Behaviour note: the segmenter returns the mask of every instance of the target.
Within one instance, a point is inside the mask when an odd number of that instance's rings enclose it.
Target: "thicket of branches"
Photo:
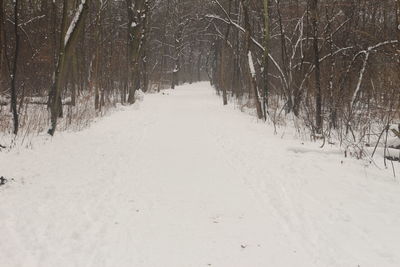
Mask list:
[[[335,138],[346,142],[367,143],[390,125],[399,122],[400,106],[399,74],[400,68],[400,2],[395,0],[56,0],[0,0],[0,73],[0,127],[1,131],[32,128],[32,121],[42,121],[34,130],[44,130],[47,126],[51,135],[59,124],[67,125],[76,123],[84,116],[90,117],[117,103],[134,103],[136,91],[157,91],[187,82],[210,80],[222,97],[225,105],[229,98],[241,99],[244,106],[254,107],[259,118],[278,124],[289,114],[308,129],[314,138]]]
[[[344,0],[330,1],[326,0],[292,1],[275,0],[271,1],[220,1],[215,1],[220,11],[208,16],[219,32],[226,33],[215,42],[219,58],[216,62],[216,74],[212,79],[217,88],[222,92],[227,91],[237,97],[241,97],[243,93],[247,93],[258,108],[258,117],[269,117],[276,123],[282,113],[291,113],[308,127],[314,137],[330,137],[334,135],[343,141],[368,142],[371,136],[379,133],[379,127],[384,128],[399,121],[400,114],[399,61],[400,42],[399,15],[400,5],[398,1],[388,0],[362,0],[358,1]],[[249,63],[254,65],[256,90],[252,89],[252,83],[243,78]],[[252,38],[249,51],[253,54],[253,60],[248,60],[245,36],[249,30]],[[250,20],[246,28],[246,15]],[[267,108],[263,111],[262,102]]]

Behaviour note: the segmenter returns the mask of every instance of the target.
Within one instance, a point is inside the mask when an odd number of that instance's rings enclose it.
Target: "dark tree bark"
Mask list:
[[[5,76],[5,54],[4,56],[5,51],[5,47],[4,28],[4,1],[2,0],[0,0],[0,87],[2,84],[3,79]]]
[[[226,58],[226,54],[227,46],[226,48],[226,43],[224,40],[223,44],[218,44],[222,47],[218,50],[220,51],[218,67],[219,69],[218,74],[219,72],[219,87],[222,92],[223,105],[227,105],[228,103],[227,94],[226,71],[226,61],[225,63]]]
[[[251,70],[252,66],[249,65],[253,63],[251,61],[250,63],[251,53],[252,34],[249,14],[249,9],[248,9],[250,5],[249,0],[241,0],[244,17],[245,28],[246,32],[246,46],[245,50],[250,60],[246,60],[247,75],[249,80],[250,88],[251,86],[251,91],[254,95],[255,105],[256,105],[257,115],[259,119],[263,119],[263,114],[261,104],[259,97],[259,93],[257,85],[256,77],[255,76],[256,74]]]
[[[223,46],[221,50],[221,60],[220,64],[221,66],[220,71],[221,79],[222,83],[221,84],[223,95],[223,105],[227,105],[228,104],[227,91],[227,86],[228,84],[226,80],[226,62],[225,62],[227,55],[226,55],[229,49],[229,38],[231,27],[230,23],[229,25],[228,23],[224,39]],[[230,17],[230,13],[231,15],[232,0],[229,0],[229,1],[228,13]]]
[[[201,51],[198,57],[197,64],[197,80],[198,82],[201,81],[201,71],[202,55],[202,51]]]
[[[398,44],[399,50],[398,48],[398,53],[400,53],[400,0],[396,0],[396,30],[397,36],[396,36],[399,43]]]
[[[321,89],[320,66],[319,48],[318,39],[318,9],[317,11],[318,5],[318,0],[310,0],[310,8],[312,28],[313,42],[314,61],[315,69],[315,109],[316,107],[315,116],[315,124],[316,130],[315,128],[317,134],[321,134],[323,126],[322,111],[322,94]]]
[[[182,4],[181,0],[175,0],[174,2],[175,6],[173,7],[174,9],[174,17],[175,15],[174,24],[174,49],[173,47],[174,53],[173,57],[174,59],[174,68],[172,74],[172,84],[171,86],[173,90],[178,84],[179,86],[179,75],[181,71],[182,64],[181,59],[181,55],[184,44],[183,43],[183,33],[185,26],[186,21],[185,23],[183,16],[182,9]]]
[[[13,131],[15,135],[17,135],[19,126],[19,120],[17,106],[17,98],[16,85],[18,66],[18,61],[20,46],[19,23],[19,0],[15,0],[14,7],[14,21],[15,43],[15,47],[14,54],[13,67],[11,77],[11,108],[13,116],[14,131]]]
[[[68,1],[64,0],[64,6],[62,28],[62,32],[60,40],[60,48],[56,70],[54,76],[54,80],[49,99],[50,106],[51,120],[51,127],[48,132],[50,135],[54,135],[56,130],[58,117],[60,116],[60,110],[62,110],[61,93],[62,86],[67,68],[67,59],[70,58],[78,39],[79,33],[84,26],[85,19],[88,13],[89,5],[89,0],[82,0],[67,31],[65,31],[66,27],[67,11],[67,5]]]
[[[265,122],[267,120],[268,96],[269,92],[268,87],[269,78],[268,80],[268,71],[269,55],[268,57],[269,51],[269,35],[270,37],[269,28],[269,0],[263,0],[263,6],[264,10],[263,14],[264,18],[264,23],[263,44],[264,48],[263,63],[263,84],[264,88],[263,93],[263,106],[264,118]]]
[[[127,0],[128,22],[128,43],[129,77],[128,81],[129,89],[128,102],[132,105],[135,101],[135,93],[139,86],[140,82],[139,62],[142,54],[142,45],[145,34],[144,20],[146,16],[146,11],[145,0]]]

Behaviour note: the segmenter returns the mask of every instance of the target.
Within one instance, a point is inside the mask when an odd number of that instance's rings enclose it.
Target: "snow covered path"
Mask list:
[[[274,136],[268,126],[230,107],[223,107],[208,84],[199,84],[181,87],[166,94],[148,95],[139,108],[130,107],[103,119],[84,132],[58,134],[52,141],[33,149],[0,154],[0,175],[16,179],[0,189],[0,267],[82,267],[176,267],[205,266],[228,267],[313,267],[337,266],[350,267],[400,267],[400,185],[385,171],[363,166],[363,162],[343,158],[335,148],[318,149],[312,144],[301,145],[289,136]]]

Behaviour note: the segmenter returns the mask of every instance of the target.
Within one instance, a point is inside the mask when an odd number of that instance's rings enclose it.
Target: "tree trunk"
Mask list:
[[[226,67],[225,69],[226,61],[225,63],[226,55],[226,46],[224,41],[224,44],[221,45],[220,53],[219,72],[219,86],[222,91],[223,105],[227,105],[228,104],[227,93],[226,74]]]
[[[135,92],[138,87],[138,84],[140,84],[139,63],[142,52],[142,42],[145,34],[144,29],[143,21],[146,16],[146,10],[145,6],[146,0],[127,0],[128,20],[128,43],[129,77],[128,81],[129,91],[128,102],[132,105],[135,101]]]
[[[184,29],[184,18],[181,16],[183,15],[181,11],[181,5],[180,1],[175,1],[175,5],[174,14],[177,18],[174,22],[175,31],[174,34],[174,59],[175,63],[174,68],[172,75],[172,89],[174,89],[178,84],[179,86],[179,74],[181,70],[181,48],[182,50],[184,44],[183,43],[182,37]]]
[[[19,4],[19,0],[15,0],[14,5],[14,20],[15,42],[15,50],[14,54],[13,67],[11,77],[11,108],[13,116],[14,130],[14,134],[17,135],[19,126],[19,121],[17,107],[17,102],[16,83],[18,67],[19,48],[20,44],[20,39],[18,27],[19,23],[19,16],[18,12]]]
[[[268,76],[269,50],[269,34],[270,36],[269,29],[269,0],[263,0],[264,14],[264,29],[263,44],[264,48],[263,63],[263,84],[264,88],[263,93],[263,101],[264,117],[265,122],[267,118],[268,98],[268,83],[269,81]]]
[[[89,0],[82,0],[67,31],[62,30],[60,41],[60,48],[56,70],[54,76],[54,80],[52,88],[52,92],[49,99],[50,104],[51,120],[51,127],[48,132],[50,135],[54,135],[57,125],[57,120],[60,114],[60,110],[62,110],[61,94],[61,90],[66,71],[67,59],[70,58],[76,44],[78,37],[79,33],[84,26],[85,19],[88,13],[89,5]],[[62,29],[65,29],[64,25],[66,21],[67,15],[67,5],[68,1],[64,0],[64,5],[63,18]]]
[[[263,119],[263,114],[257,86],[256,75],[253,64],[253,59],[251,53],[251,48],[250,46],[252,42],[251,37],[251,33],[252,34],[248,7],[250,6],[249,4],[249,0],[241,0],[243,11],[245,24],[246,36],[246,47],[245,51],[248,56],[247,64],[246,65],[248,78],[250,82],[250,92],[253,92],[254,96],[253,95],[256,107],[257,115],[259,119]]]
[[[5,50],[5,46],[4,41],[5,43],[4,32],[4,19],[5,21],[4,12],[4,4],[3,0],[0,0],[0,86],[2,86],[3,78],[6,76],[5,71],[5,54],[4,56]]]
[[[74,82],[71,86],[72,86],[71,91],[71,105],[74,106],[76,105],[76,96],[78,92],[78,84],[79,80],[78,69],[78,63],[77,61],[76,50],[72,57],[72,63],[71,68],[72,74],[72,78]]]
[[[100,98],[100,76],[101,78],[100,71],[100,64],[101,66],[100,57],[100,45],[102,37],[101,27],[102,25],[102,18],[101,13],[102,5],[100,5],[99,10],[96,17],[96,35],[95,39],[96,47],[95,53],[93,57],[94,59],[94,64],[93,75],[90,77],[92,78],[91,85],[93,86],[95,97],[95,110],[99,110],[101,109]]]
[[[148,52],[149,48],[148,41],[148,37],[150,33],[150,20],[148,15],[147,17],[147,15],[149,11],[149,5],[147,1],[145,4],[145,13],[146,15],[143,20],[143,28],[144,26],[143,32],[145,33],[143,37],[143,42],[142,46],[144,47],[143,50],[142,64],[143,66],[143,76],[142,74],[143,80],[143,92],[147,92],[149,88],[150,84],[149,75],[148,56],[150,53]]]
[[[397,37],[396,35],[398,42],[398,55],[400,52],[400,0],[396,0],[396,29]]]
[[[202,51],[201,51],[198,57],[197,64],[197,82],[201,81],[201,69],[202,55]]]
[[[227,25],[227,29],[224,37],[224,41],[223,46],[221,50],[221,66],[220,70],[221,80],[222,81],[221,85],[223,93],[223,105],[227,105],[228,103],[227,94],[227,90],[226,73],[226,64],[225,59],[226,61],[226,55],[229,49],[229,38],[231,26],[231,24]],[[231,12],[232,4],[232,0],[229,0],[229,4],[228,13],[230,16]]]
[[[317,134],[321,134],[323,126],[322,113],[322,96],[321,89],[320,74],[320,70],[318,36],[318,0],[311,0],[310,7],[311,16],[311,20],[313,32],[313,47],[314,53],[315,75],[315,105],[316,109],[315,114],[315,125]]]
[[[240,74],[241,76],[240,67],[240,35],[239,31],[235,31],[234,39],[236,40],[235,43],[235,51],[233,68],[233,72],[232,87],[233,93],[236,97],[240,97],[242,91],[239,89],[241,89],[240,85],[241,79]],[[234,3],[235,8],[234,12],[238,14],[236,23],[239,25],[240,23],[240,16],[241,18],[240,10],[241,10],[240,6],[240,2],[239,0],[235,0],[235,5]]]

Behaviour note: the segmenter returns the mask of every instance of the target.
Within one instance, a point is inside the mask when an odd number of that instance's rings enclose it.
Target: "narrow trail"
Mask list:
[[[0,189],[0,267],[69,267],[73,266],[102,267],[188,267],[192,266],[249,267],[375,266],[386,267],[400,266],[400,187],[381,171],[364,167],[362,162],[342,158],[334,148],[325,150],[307,149],[294,140],[272,135],[272,130],[254,119],[229,107],[223,107],[207,83],[199,83],[162,94],[148,95],[139,107],[130,107],[107,117],[82,132],[60,134],[49,143],[31,150],[0,154],[0,174],[15,178],[15,182]]]

